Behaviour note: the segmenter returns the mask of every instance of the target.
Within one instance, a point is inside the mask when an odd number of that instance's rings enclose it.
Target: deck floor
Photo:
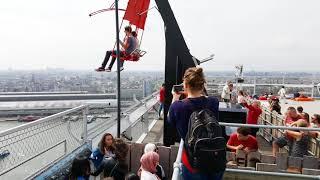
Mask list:
[[[156,124],[154,125],[143,141],[143,143],[158,143],[162,144],[163,142],[163,132],[164,120],[157,120]]]

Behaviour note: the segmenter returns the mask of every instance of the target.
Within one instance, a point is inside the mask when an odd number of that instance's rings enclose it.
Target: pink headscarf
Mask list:
[[[158,165],[159,161],[159,155],[155,152],[150,152],[146,153],[142,156],[140,160],[141,166],[142,169],[149,172],[153,173],[157,172],[156,167]]]

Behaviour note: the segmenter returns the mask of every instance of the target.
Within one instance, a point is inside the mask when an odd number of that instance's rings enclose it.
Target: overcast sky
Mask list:
[[[235,64],[244,64],[247,71],[274,70],[286,70],[319,71],[320,61],[320,19],[320,0],[191,0],[170,0],[171,5],[190,50],[193,55],[199,58],[203,58],[213,53],[215,54],[215,60],[204,65],[207,70],[232,70]],[[0,69],[36,69],[48,67],[63,67],[67,69],[93,69],[101,64],[106,50],[112,48],[115,40],[115,29],[114,12],[105,13],[89,18],[88,13],[108,6],[113,2],[108,0],[1,0],[0,5]],[[165,47],[163,22],[158,12],[154,10],[149,12],[141,48],[149,52],[139,62],[135,63],[130,62],[125,64],[125,69],[132,70],[163,70]],[[121,7],[125,7],[127,1],[121,0]],[[151,6],[156,4],[151,0]]]

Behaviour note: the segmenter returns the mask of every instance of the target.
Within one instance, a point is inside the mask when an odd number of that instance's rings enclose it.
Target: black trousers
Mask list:
[[[230,102],[230,99],[223,99],[223,102]]]
[[[112,54],[116,54],[116,51],[107,51],[103,62],[101,66],[103,68],[105,68]],[[110,69],[112,69],[114,62],[115,64],[116,57],[112,57],[111,61],[108,67]],[[123,51],[120,51],[120,57],[123,57],[125,55]],[[120,67],[123,67],[124,61],[120,60]]]

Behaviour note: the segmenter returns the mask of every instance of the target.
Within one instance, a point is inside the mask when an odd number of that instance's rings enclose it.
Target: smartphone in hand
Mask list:
[[[180,93],[184,91],[183,86],[184,85],[174,85],[173,87],[173,91],[176,93]]]

